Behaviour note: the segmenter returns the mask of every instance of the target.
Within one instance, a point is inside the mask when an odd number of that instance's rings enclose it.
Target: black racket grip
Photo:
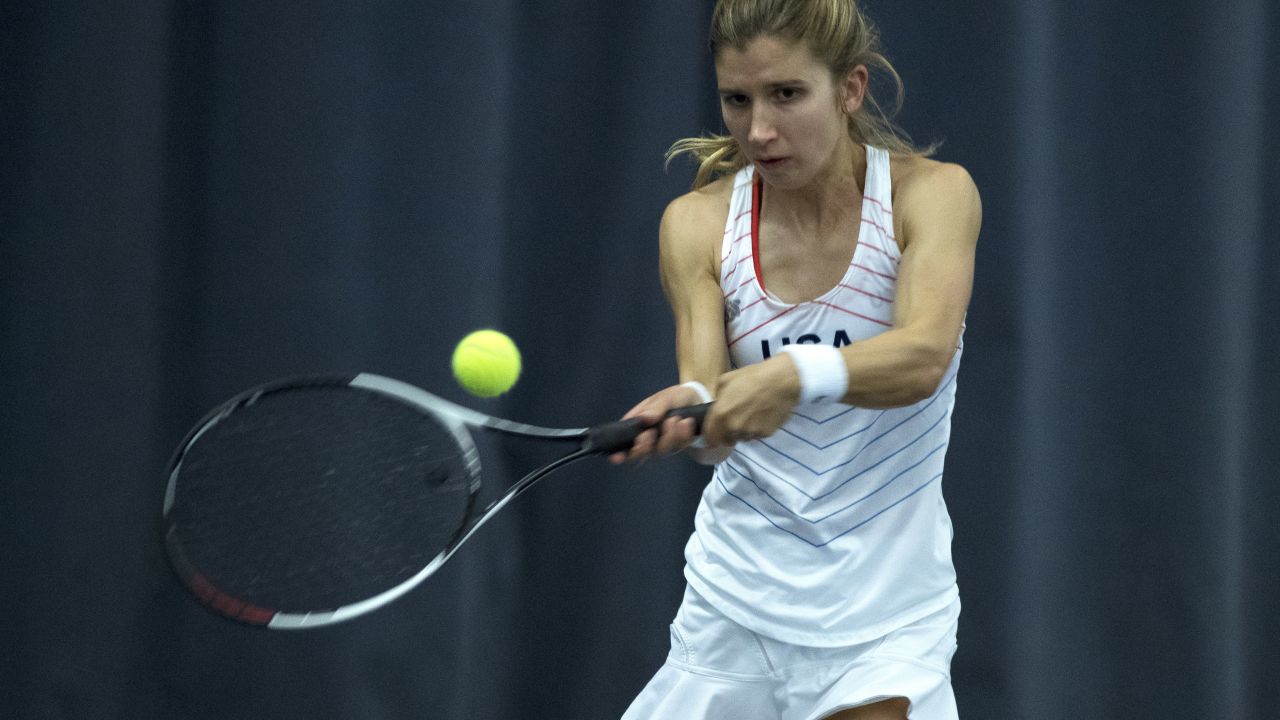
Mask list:
[[[606,454],[630,449],[641,432],[651,426],[642,424],[638,419],[628,419],[603,423],[590,428],[583,448],[592,453]],[[695,422],[695,433],[700,433],[702,422],[712,403],[706,403],[670,410],[664,418],[671,417],[692,418]]]

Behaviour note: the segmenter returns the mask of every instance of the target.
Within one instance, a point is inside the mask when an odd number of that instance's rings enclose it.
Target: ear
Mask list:
[[[869,71],[865,65],[857,65],[847,74],[840,86],[842,93],[842,109],[848,115],[852,116],[861,108],[869,85]]]

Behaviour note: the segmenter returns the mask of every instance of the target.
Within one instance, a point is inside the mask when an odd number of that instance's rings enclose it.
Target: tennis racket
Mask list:
[[[249,624],[276,629],[310,628],[340,622],[385,606],[431,576],[491,517],[549,473],[586,457],[628,449],[644,427],[634,421],[616,421],[579,429],[543,428],[492,417],[455,404],[406,383],[372,374],[303,378],[275,382],[242,393],[216,408],[190,431],[170,462],[163,511],[164,542],[170,562],[186,588],[214,612]],[[482,468],[471,430],[484,430],[568,446],[568,451],[524,476],[486,507],[478,508]],[[701,422],[708,404],[672,412]]]

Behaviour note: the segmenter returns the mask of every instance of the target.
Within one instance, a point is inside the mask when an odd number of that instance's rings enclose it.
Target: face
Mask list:
[[[846,112],[855,112],[860,105],[865,84],[866,69],[860,66],[838,83],[827,68],[802,44],[766,36],[752,39],[741,51],[730,48],[722,48],[715,59],[722,111],[726,127],[766,182],[780,188],[802,188],[836,163],[843,143],[853,144],[848,135]]]

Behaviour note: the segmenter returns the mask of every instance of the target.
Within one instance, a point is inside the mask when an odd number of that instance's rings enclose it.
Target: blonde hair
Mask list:
[[[842,78],[859,65],[867,66],[869,73],[882,73],[895,89],[894,101],[886,111],[868,87],[862,106],[848,117],[848,133],[853,142],[884,148],[892,154],[928,156],[934,153],[937,144],[917,149],[906,133],[892,123],[891,118],[901,107],[904,96],[902,79],[882,52],[878,31],[858,7],[857,0],[718,0],[713,13],[709,42],[713,57],[726,47],[742,52],[751,40],[766,35],[805,44],[836,78]],[[679,155],[690,154],[699,164],[693,187],[703,187],[720,174],[736,172],[748,163],[732,136],[710,134],[677,140],[666,153],[667,163]]]

